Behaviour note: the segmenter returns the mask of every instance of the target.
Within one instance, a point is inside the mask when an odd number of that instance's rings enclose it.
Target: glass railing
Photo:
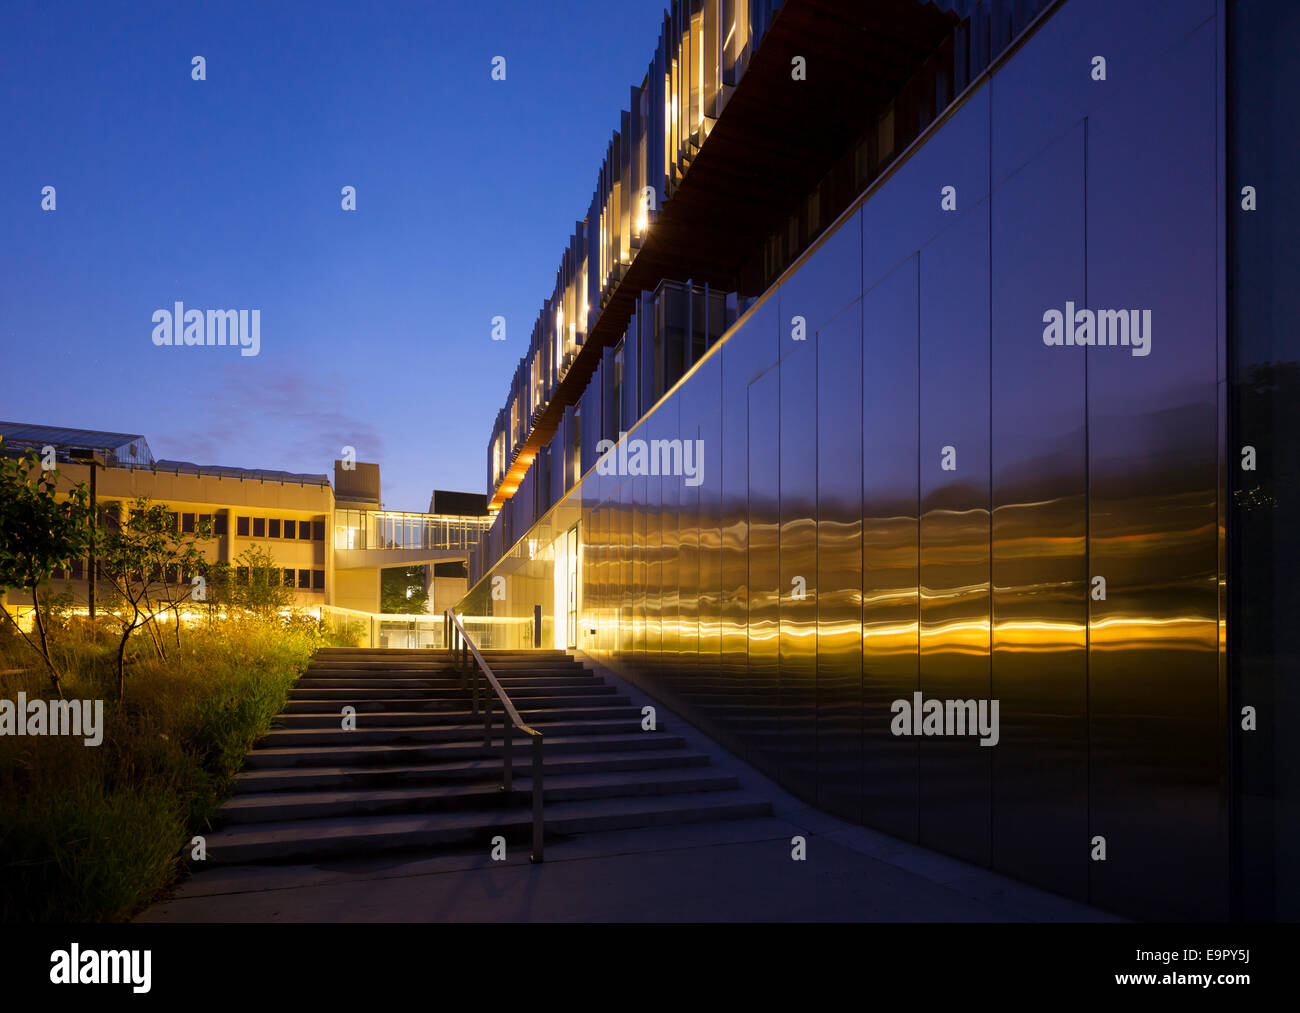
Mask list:
[[[391,511],[373,511],[340,509],[335,511],[335,529],[334,542],[336,550],[393,549],[468,550],[476,546],[493,519],[489,516],[471,516],[467,517]]]
[[[335,606],[320,606],[320,620],[337,646],[350,646],[367,648],[440,649],[445,647],[445,616],[432,614],[392,614],[372,613]],[[533,617],[461,616],[464,628],[481,649],[526,649],[534,646]]]

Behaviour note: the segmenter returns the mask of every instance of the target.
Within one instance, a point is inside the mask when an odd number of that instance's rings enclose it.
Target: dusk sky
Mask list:
[[[595,0],[353,3],[163,2],[126,4],[7,2],[0,16],[0,338],[4,346],[0,420],[144,434],[156,456],[209,464],[329,474],[343,445],[381,466],[385,507],[424,511],[433,487],[485,492],[485,446],[570,232],[589,204],[602,157],[632,85],[640,83],[658,38],[662,0],[620,0],[616,15]],[[244,357],[230,347],[155,347],[152,314],[177,302],[189,308],[261,310],[260,355]],[[490,320],[507,317],[507,341],[490,341]],[[342,211],[340,190],[355,186],[357,211]],[[490,79],[494,56],[507,58],[506,81]],[[206,81],[190,79],[195,55],[206,59]],[[45,186],[56,187],[56,211],[41,210]]]

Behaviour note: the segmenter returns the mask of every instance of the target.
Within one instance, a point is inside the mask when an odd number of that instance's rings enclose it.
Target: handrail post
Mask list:
[[[493,694],[490,692],[486,692],[485,698],[484,745],[486,749],[490,749],[491,743],[493,700]]]
[[[502,790],[507,793],[511,792],[513,787],[512,766],[512,749],[514,726],[512,721],[508,719],[503,722],[503,781]]]
[[[544,859],[543,788],[543,735],[539,733],[533,737],[532,831],[533,840],[531,861],[541,863]]]

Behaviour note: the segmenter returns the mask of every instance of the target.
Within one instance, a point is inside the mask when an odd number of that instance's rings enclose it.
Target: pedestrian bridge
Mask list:
[[[378,510],[339,508],[334,512],[333,555],[334,604],[377,614],[380,605],[382,572],[386,569],[423,566],[432,567],[439,563],[466,561],[494,520],[488,515],[469,516]],[[450,603],[458,600],[465,590],[463,577],[436,576],[431,568],[426,574],[432,599]],[[460,589],[447,582],[461,581]],[[436,582],[441,590],[435,595],[433,591]]]
[[[446,561],[465,560],[493,521],[491,516],[458,516],[438,514],[374,510],[340,509],[335,511],[334,564],[336,569],[363,569],[423,565]]]
[[[491,515],[465,516],[377,510],[341,509],[335,511],[334,549],[336,566],[345,565],[340,559],[352,556],[359,560],[383,560],[377,565],[392,566],[447,559],[466,558],[492,523]],[[356,565],[369,566],[377,563],[366,561]],[[380,553],[376,556],[360,555],[364,553]]]

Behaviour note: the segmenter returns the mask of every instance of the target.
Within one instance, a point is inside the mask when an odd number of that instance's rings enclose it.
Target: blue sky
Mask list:
[[[156,455],[210,464],[328,473],[344,444],[381,465],[385,505],[423,511],[433,487],[484,491],[486,441],[572,228],[589,204],[603,153],[633,84],[640,83],[658,38],[662,0],[619,0],[616,17],[606,2],[300,3],[247,2],[61,3],[9,1],[0,20],[0,419],[145,434]],[[253,358],[222,347],[160,348],[152,344],[152,313],[180,301],[196,309],[260,309],[261,353]],[[490,320],[507,318],[507,341],[490,341]],[[339,208],[344,185],[357,187],[357,211]],[[40,209],[44,186],[56,187],[57,210]],[[491,60],[506,57],[506,81],[491,80]],[[191,59],[206,59],[206,81],[191,80]]]

